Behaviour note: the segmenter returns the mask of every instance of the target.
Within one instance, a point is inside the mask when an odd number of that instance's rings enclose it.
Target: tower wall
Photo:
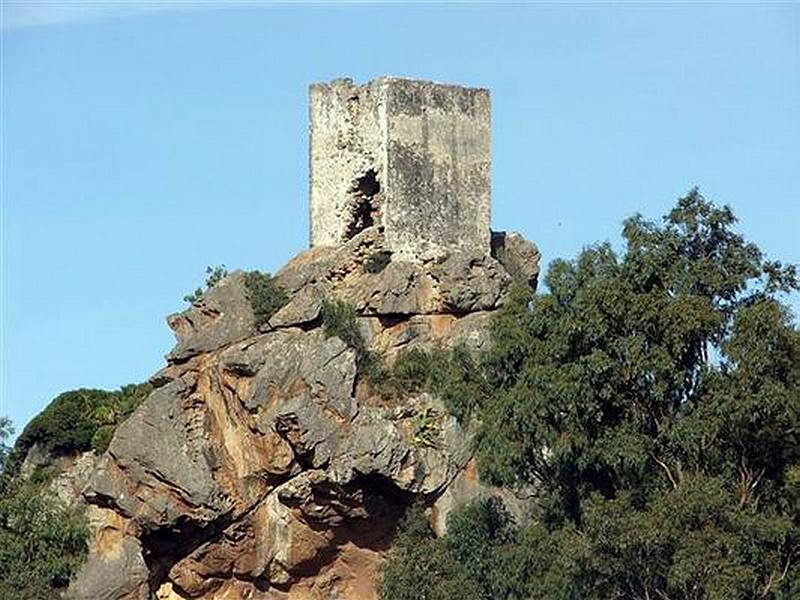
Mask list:
[[[387,246],[399,259],[424,260],[458,250],[481,256],[490,251],[490,103],[488,90],[394,78],[380,78],[359,87],[346,79],[310,86],[310,179],[311,245],[336,245],[344,242],[366,226],[379,225],[384,228]]]

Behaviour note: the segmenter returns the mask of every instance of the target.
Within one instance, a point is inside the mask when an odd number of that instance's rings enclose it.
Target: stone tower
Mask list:
[[[488,90],[397,78],[382,77],[360,86],[347,79],[311,85],[310,91],[310,241],[312,246],[339,245],[370,225],[383,226],[387,248],[402,260],[422,261],[459,250],[481,257],[490,253],[490,100]]]

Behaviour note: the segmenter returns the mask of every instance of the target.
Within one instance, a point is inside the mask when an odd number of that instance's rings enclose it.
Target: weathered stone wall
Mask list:
[[[392,80],[387,87],[387,188],[389,197],[386,203],[384,222],[387,245],[402,258],[409,259],[439,256],[452,251],[462,251],[476,256],[489,255],[490,225],[490,103],[488,91],[416,81]]]
[[[311,246],[338,245],[372,224],[384,226],[387,248],[402,260],[422,261],[457,251],[476,256],[488,256],[490,248],[490,103],[488,90],[395,78],[380,78],[361,87],[348,80],[337,80],[329,84],[312,84],[310,95]]]
[[[364,178],[372,170],[377,181],[382,181],[385,170],[385,149],[380,145],[386,134],[380,130],[386,125],[383,91],[377,81],[363,86],[354,86],[350,79],[338,79],[329,84],[314,84],[310,86],[310,246],[337,246],[353,235],[353,230],[363,225],[368,227],[370,218],[377,219],[377,214],[362,215],[360,224],[354,214],[364,195],[359,188],[359,179]],[[380,193],[372,195],[372,203],[377,212]]]

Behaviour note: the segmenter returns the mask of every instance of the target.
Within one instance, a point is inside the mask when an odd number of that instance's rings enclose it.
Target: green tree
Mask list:
[[[83,517],[77,513],[59,506],[49,496],[41,483],[26,482],[0,495],[0,597],[6,600],[52,600],[66,587],[72,575],[82,562],[87,551],[86,540],[88,533]]]
[[[555,260],[545,278],[550,292],[534,297],[519,289],[493,325],[494,347],[481,358],[482,393],[469,396],[479,416],[476,449],[482,476],[499,485],[535,485],[537,524],[517,536],[503,568],[509,587],[495,598],[680,598],[699,599],[791,598],[800,587],[800,333],[777,295],[798,289],[795,267],[765,260],[759,249],[736,232],[734,215],[728,207],[717,207],[694,189],[658,224],[636,216],[624,224],[625,252],[619,257],[607,243],[587,248],[574,261]],[[440,573],[436,554],[427,569]],[[483,586],[495,576],[488,568]]]
[[[402,525],[396,540],[397,553],[394,559],[388,562],[383,572],[380,584],[381,598],[397,600],[493,600],[503,596],[508,587],[507,579],[508,553],[517,530],[501,503],[495,498],[468,504],[449,515],[447,524],[448,535],[440,540],[435,537],[420,506],[413,506]]]
[[[6,461],[11,450],[7,443],[7,441],[14,432],[11,420],[7,417],[0,417],[0,477],[5,470]]]
[[[13,477],[30,449],[37,443],[50,456],[67,455],[94,449],[98,452],[104,452],[117,425],[127,418],[152,390],[150,383],[126,385],[115,391],[88,389],[70,390],[59,395],[38,415],[31,420],[19,436],[6,462],[8,474]]]
[[[46,489],[52,469],[45,468],[36,472],[26,481],[5,479],[0,490],[0,597],[9,600],[50,600],[66,587],[71,576],[82,562],[86,552],[86,539],[88,534],[83,517],[76,512],[59,506],[50,497]],[[2,417],[0,421],[0,474],[4,471],[3,464],[9,453],[5,442],[13,432],[9,418]]]

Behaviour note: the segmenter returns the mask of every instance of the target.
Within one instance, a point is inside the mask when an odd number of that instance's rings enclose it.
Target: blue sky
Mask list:
[[[489,87],[493,98],[493,227],[520,231],[540,246],[546,260],[573,256],[587,243],[619,239],[621,220],[637,211],[656,219],[694,184],[715,201],[732,205],[744,232],[775,258],[800,264],[800,5],[642,4],[330,4],[32,3],[2,5],[2,371],[0,375],[0,414],[9,414],[19,428],[59,392],[81,386],[110,388],[144,379],[161,367],[173,340],[163,317],[183,308],[182,296],[202,282],[206,264],[273,271],[307,245],[307,85],[345,75],[362,82],[385,73]]]

